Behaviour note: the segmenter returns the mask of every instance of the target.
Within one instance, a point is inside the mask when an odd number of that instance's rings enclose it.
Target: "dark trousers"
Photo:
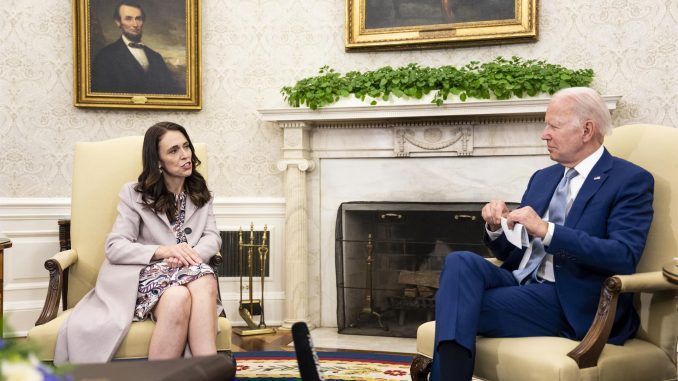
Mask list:
[[[440,380],[440,362],[454,362],[456,359],[441,359],[438,349],[441,342],[451,341],[468,350],[471,359],[475,357],[475,336],[497,337],[561,336],[569,327],[559,302],[554,284],[549,282],[518,285],[511,272],[493,265],[483,258],[471,252],[454,252],[447,255],[440,279],[440,287],[436,295],[436,324],[434,358],[432,367],[431,380]]]

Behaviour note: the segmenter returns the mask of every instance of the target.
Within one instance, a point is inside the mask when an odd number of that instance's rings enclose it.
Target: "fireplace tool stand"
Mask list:
[[[371,232],[368,236],[368,241],[366,247],[367,254],[366,259],[366,277],[365,296],[362,310],[359,312],[358,317],[355,322],[349,325],[352,328],[357,328],[367,323],[376,321],[377,325],[385,331],[389,330],[388,326],[384,325],[382,321],[382,315],[374,310],[374,298],[373,296],[374,292],[372,274],[372,267],[374,259],[373,254],[374,250],[374,246]]]
[[[243,244],[242,228],[239,229],[240,290],[239,314],[246,323],[248,327],[234,327],[232,331],[241,336],[276,333],[276,329],[267,327],[264,317],[264,289],[265,273],[268,251],[268,247],[266,242],[267,226],[264,226],[262,238],[260,246],[255,244],[253,223],[251,223],[249,244]],[[256,248],[259,254],[260,264],[260,278],[261,292],[260,299],[253,299],[253,286],[254,248]],[[249,300],[243,300],[243,249],[247,248],[247,266],[248,282]],[[259,324],[255,323],[253,317],[259,314]]]

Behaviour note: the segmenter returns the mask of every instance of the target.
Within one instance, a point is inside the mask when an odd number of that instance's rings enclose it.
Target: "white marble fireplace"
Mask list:
[[[532,98],[519,100],[493,101],[470,101],[437,106],[430,104],[410,104],[374,106],[333,106],[314,111],[303,108],[284,108],[259,110],[263,120],[277,123],[284,131],[283,156],[277,167],[285,173],[286,223],[285,228],[285,308],[284,325],[288,327],[295,321],[305,321],[315,326],[336,327],[337,292],[335,274],[335,224],[338,206],[344,201],[484,202],[495,198],[518,203],[530,176],[535,170],[550,164],[545,146],[539,137],[543,126],[543,118],[549,98]],[[619,96],[604,96],[610,111],[615,109]]]

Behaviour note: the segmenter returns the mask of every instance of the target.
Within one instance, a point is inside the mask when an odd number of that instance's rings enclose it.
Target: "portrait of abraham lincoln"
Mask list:
[[[185,95],[187,86],[186,1],[182,0],[89,0],[89,51],[90,73],[89,90],[93,93],[158,95]]]

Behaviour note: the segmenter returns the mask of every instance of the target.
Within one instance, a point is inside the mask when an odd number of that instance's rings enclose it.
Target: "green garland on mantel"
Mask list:
[[[592,69],[573,70],[541,60],[527,60],[514,56],[509,60],[499,57],[489,62],[483,63],[472,61],[459,69],[453,66],[443,66],[436,68],[426,67],[413,63],[394,69],[390,65],[368,72],[351,71],[344,75],[327,66],[320,68],[318,76],[304,78],[291,87],[283,87],[280,91],[291,107],[299,107],[305,105],[313,110],[329,105],[352,94],[363,102],[367,96],[373,98],[371,105],[377,105],[376,99],[388,100],[390,96],[420,99],[432,91],[436,91],[432,102],[439,106],[452,94],[464,102],[467,98],[490,99],[493,94],[496,99],[508,99],[512,97],[534,96],[540,93],[554,93],[562,88],[580,86],[588,86],[592,81],[594,74]]]

